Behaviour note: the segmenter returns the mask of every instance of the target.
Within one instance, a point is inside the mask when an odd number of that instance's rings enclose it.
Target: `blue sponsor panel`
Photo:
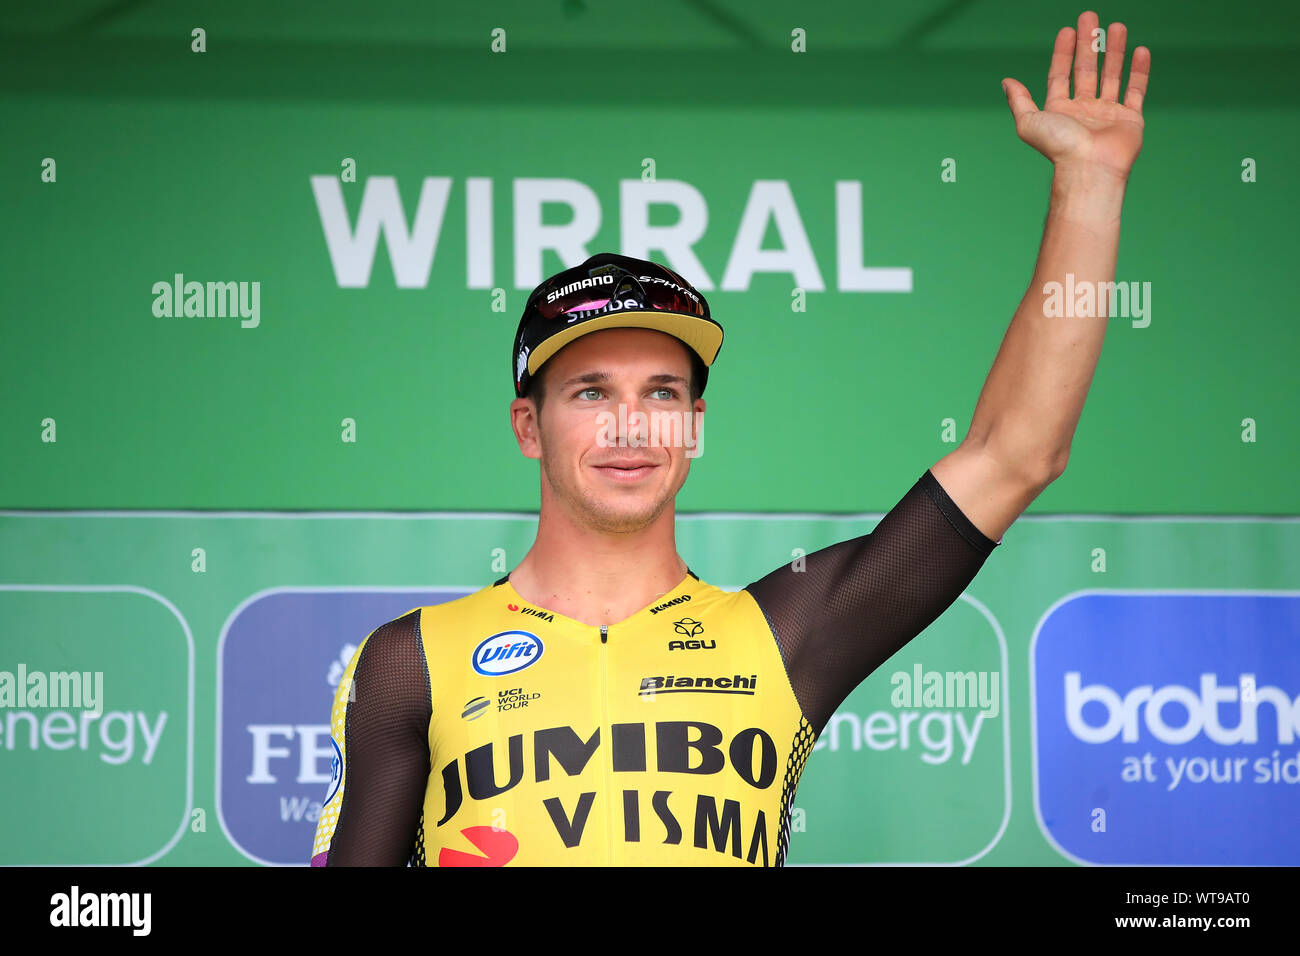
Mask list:
[[[229,621],[220,646],[218,775],[219,817],[229,840],[247,857],[261,863],[307,865],[312,853],[314,831],[324,802],[336,792],[339,782],[338,748],[330,733],[330,714],[337,685],[361,641],[376,628],[416,607],[445,603],[472,592],[460,588],[422,591],[316,590],[285,590],[262,595],[245,604]]]
[[[1032,644],[1036,813],[1045,835],[1063,853],[1079,862],[1125,865],[1300,865],[1300,650],[1300,595],[1270,593],[1084,592],[1059,602],[1041,621]]]

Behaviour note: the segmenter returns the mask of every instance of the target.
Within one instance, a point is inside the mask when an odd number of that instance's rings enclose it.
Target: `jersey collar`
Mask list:
[[[650,609],[685,595],[692,594],[701,582],[688,565],[686,574],[680,583],[674,588],[658,597],[626,618],[608,627],[620,627],[648,613]],[[598,628],[599,626],[586,624],[568,617],[555,610],[527,601],[515,590],[507,574],[494,583],[494,587],[503,589],[508,602],[523,607],[533,607],[579,628]]]

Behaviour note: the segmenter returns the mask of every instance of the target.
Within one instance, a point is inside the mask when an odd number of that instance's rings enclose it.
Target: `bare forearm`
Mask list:
[[[1033,278],[1007,330],[977,404],[966,441],[979,443],[1011,470],[1052,480],[1062,472],[1099,357],[1106,329],[1108,306],[1102,289],[1114,280],[1125,179],[1103,168],[1061,166],[1055,165],[1049,210]],[[1090,288],[1096,296],[1093,315],[1080,315],[1079,290]],[[1066,299],[1072,288],[1075,299]]]

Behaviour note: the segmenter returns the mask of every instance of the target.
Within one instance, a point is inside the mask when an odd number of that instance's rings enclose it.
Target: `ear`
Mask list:
[[[703,452],[703,435],[704,415],[706,404],[702,398],[696,398],[692,404],[692,412],[688,428],[689,440],[686,455],[689,464],[690,459],[699,457]]]
[[[692,404],[692,420],[691,424],[696,431],[701,431],[703,427],[703,422],[706,405],[704,398],[696,398]]]
[[[537,410],[532,398],[517,398],[511,402],[509,409],[512,428],[521,452],[526,458],[541,459],[541,443]]]

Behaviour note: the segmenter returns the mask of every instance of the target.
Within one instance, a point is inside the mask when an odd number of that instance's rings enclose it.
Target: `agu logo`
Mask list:
[[[541,640],[534,634],[519,630],[510,630],[493,635],[479,643],[472,653],[471,662],[474,669],[478,674],[486,676],[498,676],[516,673],[536,662],[542,655],[544,648]]]

